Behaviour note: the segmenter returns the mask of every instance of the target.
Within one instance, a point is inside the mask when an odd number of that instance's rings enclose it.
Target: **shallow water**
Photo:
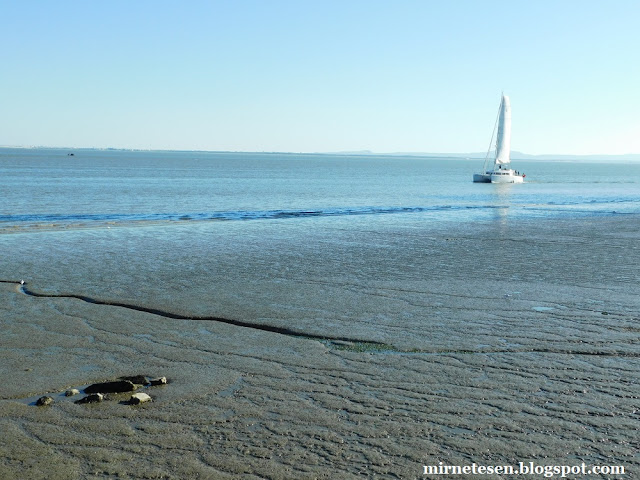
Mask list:
[[[496,189],[448,195],[446,185],[429,193],[388,192],[386,199],[367,197],[359,188],[325,199],[330,209],[372,205],[421,206],[426,209],[362,215],[304,215],[246,221],[169,221],[77,219],[45,229],[40,220],[10,220],[1,238],[0,307],[3,330],[0,400],[0,477],[13,478],[425,478],[422,465],[514,464],[531,461],[544,465],[624,465],[629,479],[638,474],[640,300],[636,294],[640,275],[638,194],[620,202],[626,211],[617,215],[603,207],[607,192],[592,188],[600,203],[581,202],[580,212],[558,211],[533,190],[511,193]],[[34,397],[133,373],[169,377],[169,385],[149,391],[155,402],[134,408],[112,400],[96,405],[76,405],[59,397],[51,408],[28,405]],[[305,210],[319,204],[268,199],[235,199],[221,207],[166,210],[175,212]],[[429,210],[431,204],[469,203],[475,194],[492,198],[487,209]],[[162,211],[146,196],[136,205],[131,195],[129,215]],[[96,214],[97,201],[79,196],[76,206],[60,201],[68,209]],[[20,207],[24,215],[52,214],[43,200],[40,208]],[[262,326],[293,330],[301,336],[263,330]],[[25,295],[17,282],[26,279],[26,289],[47,297]],[[544,204],[546,214],[530,213],[533,204]],[[244,322],[244,326],[221,323],[213,317]],[[570,198],[568,182],[556,187]],[[181,315],[183,319],[169,318],[158,313]]]
[[[528,173],[525,185],[478,185],[470,182],[473,172],[481,168],[481,161],[472,160],[407,157],[195,152],[148,152],[77,150],[72,157],[61,150],[31,149],[0,149],[0,190],[4,197],[0,212],[0,231],[20,231],[31,228],[52,228],[141,223],[268,219],[301,219],[318,216],[344,217],[359,216],[393,215],[400,226],[414,215],[432,222],[490,220],[497,216],[524,217],[640,213],[640,164],[590,164],[514,161],[514,167]]]

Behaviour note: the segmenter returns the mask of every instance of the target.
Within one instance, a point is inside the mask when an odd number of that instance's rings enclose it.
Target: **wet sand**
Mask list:
[[[410,218],[402,227],[386,220],[345,225],[328,220],[231,223],[23,233],[0,236],[5,257],[0,274],[0,309],[2,328],[0,407],[0,478],[425,478],[422,465],[499,465],[533,461],[541,465],[624,465],[629,479],[640,473],[640,373],[638,368],[640,325],[640,229],[637,215],[563,220],[496,221],[471,226],[447,224],[432,228]],[[57,394],[68,388],[133,374],[168,377],[169,385],[147,389],[154,402],[133,408],[115,401],[79,406]],[[34,397],[56,393],[51,407],[30,406]],[[56,297],[36,297],[24,294],[16,282],[23,277],[31,291]],[[221,323],[214,316],[259,326]],[[121,305],[88,303],[79,296]],[[182,320],[159,315],[158,311],[184,316]],[[283,328],[295,330],[301,337],[275,331]],[[153,313],[127,308],[127,304],[157,311]],[[305,334],[334,340],[305,339]]]

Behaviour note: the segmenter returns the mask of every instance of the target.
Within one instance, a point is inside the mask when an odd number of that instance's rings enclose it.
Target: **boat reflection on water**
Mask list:
[[[491,193],[492,200],[491,204],[495,206],[494,210],[494,219],[500,226],[506,226],[510,208],[511,208],[512,204],[511,190],[513,185],[512,183],[502,183],[498,184],[495,184]]]

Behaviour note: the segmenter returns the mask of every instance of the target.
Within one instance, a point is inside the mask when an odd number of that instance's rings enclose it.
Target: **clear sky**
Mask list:
[[[1,38],[0,97],[0,145],[258,151],[321,152],[368,149],[377,152],[478,152],[487,150],[502,90],[511,97],[513,120],[512,149],[532,154],[640,154],[640,0],[543,0],[527,1],[335,0],[121,1],[26,1],[0,0]]]

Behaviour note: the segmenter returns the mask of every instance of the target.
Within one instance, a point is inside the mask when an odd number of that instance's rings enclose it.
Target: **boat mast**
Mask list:
[[[485,157],[485,160],[482,173],[486,173],[487,172],[487,168],[489,160],[489,157],[492,151],[493,147],[493,142],[496,135],[496,130],[500,116],[502,105],[502,101],[498,109],[498,113],[497,113],[495,122],[487,153]]]

